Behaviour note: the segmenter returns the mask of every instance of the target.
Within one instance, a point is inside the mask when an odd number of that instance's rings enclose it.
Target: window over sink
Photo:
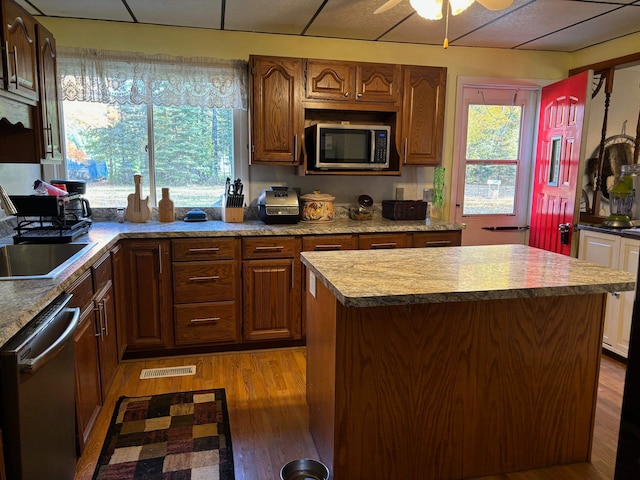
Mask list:
[[[143,196],[149,195],[151,204],[158,204],[161,189],[168,187],[176,207],[209,207],[220,199],[227,177],[234,177],[234,140],[239,129],[246,129],[246,123],[235,121],[237,110],[246,110],[246,62],[209,59],[197,59],[82,49],[61,49],[59,62],[64,116],[67,178],[88,181],[87,195],[93,207],[126,206],[127,194],[134,192],[133,174],[143,175]]]

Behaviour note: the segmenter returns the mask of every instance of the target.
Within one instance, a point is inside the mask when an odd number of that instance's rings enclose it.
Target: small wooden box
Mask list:
[[[241,207],[235,208],[222,207],[221,210],[222,221],[229,223],[239,223],[243,222],[243,218],[244,208]]]

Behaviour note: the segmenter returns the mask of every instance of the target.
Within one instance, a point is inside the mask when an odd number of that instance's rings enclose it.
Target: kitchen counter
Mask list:
[[[634,275],[522,245],[503,245],[422,250],[303,252],[300,259],[309,269],[305,297],[307,327],[307,395],[310,430],[321,460],[328,465],[336,480],[359,478],[383,478],[460,480],[590,460],[607,292],[630,290],[634,288]]]
[[[343,305],[358,307],[423,303],[435,303],[583,294],[633,290],[635,279],[633,275],[572,258],[521,245],[453,247],[428,251],[407,249],[380,251],[302,252],[301,260],[329,289]]]
[[[348,219],[337,219],[333,222],[324,224],[301,223],[286,225],[267,225],[259,221],[249,221],[241,223],[227,223],[220,221],[190,222],[179,221],[168,223],[162,223],[155,221],[144,223],[135,223],[95,222],[86,236],[81,236],[76,240],[95,242],[95,246],[55,279],[19,280],[0,280],[0,346],[4,343],[63,291],[103,254],[115,245],[118,240],[124,238],[166,238],[228,236],[250,236],[378,233],[460,230],[464,228],[463,224],[435,220],[419,221],[394,221],[375,217],[369,221],[355,221]],[[13,243],[12,236],[0,237],[0,244]]]

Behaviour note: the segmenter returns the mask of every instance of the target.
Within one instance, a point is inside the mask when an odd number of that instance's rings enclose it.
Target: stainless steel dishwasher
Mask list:
[[[5,344],[0,350],[0,396],[1,402],[0,419],[2,427],[7,478],[13,480],[73,480],[76,461],[75,408],[75,381],[73,335],[79,319],[79,309],[66,307],[72,295],[64,294],[59,296]]]

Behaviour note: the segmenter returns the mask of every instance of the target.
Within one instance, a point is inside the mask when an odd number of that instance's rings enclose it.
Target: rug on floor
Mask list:
[[[141,397],[122,397],[118,400],[92,480],[234,480],[233,458],[226,397],[224,388],[198,391],[182,392]]]

